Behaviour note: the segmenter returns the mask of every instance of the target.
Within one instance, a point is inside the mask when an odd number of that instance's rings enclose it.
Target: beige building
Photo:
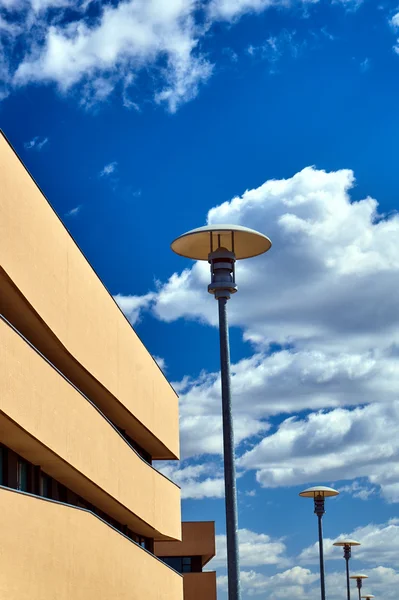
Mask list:
[[[46,598],[61,600],[183,600],[183,576],[154,555],[154,544],[176,544],[181,538],[180,489],[151,465],[154,459],[179,459],[178,402],[176,394],[3,135],[0,135],[0,532],[0,596],[12,600],[42,600]],[[188,590],[184,600],[208,596],[190,596]]]

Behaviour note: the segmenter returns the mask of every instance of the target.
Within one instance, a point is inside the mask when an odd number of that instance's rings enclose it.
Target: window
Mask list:
[[[50,477],[44,473],[41,473],[40,484],[40,495],[46,498],[51,498],[52,496],[52,481],[51,477]]]
[[[17,483],[17,489],[23,491],[28,491],[28,463],[22,459],[18,459]]]
[[[161,560],[171,567],[176,571],[180,573],[188,573],[192,572],[192,557],[160,557],[160,561]]]
[[[182,560],[182,573],[187,573],[192,571],[191,558],[192,557],[183,557]]]
[[[159,559],[161,560],[176,571],[180,573],[182,572],[182,561],[181,557],[163,557]]]

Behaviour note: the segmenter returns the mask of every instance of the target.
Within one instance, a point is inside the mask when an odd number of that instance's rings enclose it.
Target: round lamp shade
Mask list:
[[[351,575],[350,578],[353,579],[364,579],[368,578],[368,576],[364,574],[354,574],[356,575]]]
[[[340,493],[332,488],[324,486],[316,486],[307,489],[298,494],[301,495],[299,496],[313,498],[317,496],[328,497],[336,496]]]
[[[271,241],[264,235],[254,230],[238,225],[214,224],[194,229],[180,236],[172,242],[171,247],[174,252],[179,255],[196,260],[208,260],[209,253],[216,251],[220,246],[228,250],[235,253],[236,259],[243,259],[253,257],[266,252],[271,248]]]
[[[362,595],[361,598],[368,599],[373,599],[375,596],[371,594],[367,594],[369,595]]]
[[[360,542],[350,539],[341,539],[343,540],[339,540],[333,543],[334,546],[357,546],[361,545]]]

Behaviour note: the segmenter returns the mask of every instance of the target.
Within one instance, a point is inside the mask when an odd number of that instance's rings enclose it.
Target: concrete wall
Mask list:
[[[158,458],[171,458],[179,456],[178,405],[177,396],[152,358],[108,293],[3,136],[0,136],[0,265],[20,293],[31,306],[33,310],[72,357],[109,392],[109,401],[119,401],[141,426],[141,434],[146,431],[161,441],[166,450]]]
[[[178,487],[155,470],[138,456],[95,408],[12,329],[9,325],[0,319],[0,441],[35,464],[40,464],[46,472],[124,524],[128,524],[137,533],[157,538],[167,537],[181,539],[180,491]]]
[[[135,544],[125,538],[90,513],[0,488],[0,529],[1,533],[0,556],[0,597],[9,600],[169,600],[183,600],[183,582],[182,577]],[[200,596],[209,600],[213,600],[212,596]]]

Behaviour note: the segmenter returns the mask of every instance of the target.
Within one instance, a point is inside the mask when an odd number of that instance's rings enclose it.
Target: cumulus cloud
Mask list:
[[[211,0],[208,10],[211,18],[221,20],[232,21],[247,13],[260,13],[272,6],[286,6],[289,4],[289,0]]]
[[[155,101],[165,103],[173,113],[180,104],[193,98],[197,93],[199,85],[208,79],[212,71],[212,65],[198,48],[199,40],[205,33],[204,24],[196,22],[195,13],[200,4],[195,0],[126,0],[115,5],[104,5],[100,17],[92,18],[84,13],[66,24],[60,19],[42,27],[40,40],[36,40],[16,70],[14,76],[14,85],[23,85],[32,82],[55,83],[64,94],[79,83],[88,103],[98,100],[105,100],[119,85],[123,91],[123,97],[129,101],[129,107],[137,104],[131,97],[137,75],[145,69],[152,68],[157,75],[157,88],[154,93]],[[36,0],[37,8],[43,10],[51,5],[61,7],[66,3],[62,0]],[[82,4],[75,3],[76,7],[82,11]]]
[[[154,359],[160,368],[163,372],[166,372],[167,367],[166,366],[166,362],[164,358],[163,357],[155,356],[154,355]]]
[[[142,311],[148,308],[153,298],[153,293],[149,293],[143,296],[124,296],[120,294],[115,295],[114,298],[120,308],[133,326],[139,321]]]
[[[355,184],[352,171],[344,170],[328,173],[309,167],[289,179],[268,181],[258,188],[246,191],[243,195],[210,210],[207,223],[233,222],[253,227],[270,236],[274,244],[270,253],[249,261],[242,261],[237,268],[237,279],[240,291],[229,304],[230,322],[244,329],[246,339],[263,347],[276,343],[281,345],[294,344],[296,348],[342,349],[349,338],[351,349],[367,351],[379,342],[397,337],[399,321],[395,309],[399,294],[393,275],[399,267],[397,248],[399,218],[395,215],[385,219],[379,214],[377,201],[369,197],[357,202],[350,202],[349,190]],[[191,269],[173,275],[158,293],[155,311],[159,318],[169,321],[182,317],[200,319],[211,324],[216,324],[214,301],[207,295],[205,282],[210,278],[207,264],[197,263]]]
[[[392,27],[396,32],[399,31],[399,12],[392,17],[390,22]],[[399,54],[399,39],[397,39],[395,44],[393,48],[396,53]]]
[[[263,565],[274,565],[278,564],[281,567],[289,564],[289,559],[285,556],[286,550],[286,545],[282,539],[273,539],[269,536],[263,533],[258,533],[245,529],[240,529],[238,532],[240,563],[241,567],[257,567]],[[216,535],[216,555],[209,564],[207,568],[212,570],[226,565],[227,556],[226,539],[226,535]]]
[[[354,480],[351,484],[338,488],[339,493],[347,493],[351,495],[355,498],[358,498],[365,501],[369,499],[370,496],[376,494],[377,490],[375,487],[371,487],[363,484],[358,481],[360,480]]]
[[[210,210],[207,217],[207,223],[231,222],[255,228],[270,236],[274,244],[270,252],[255,259],[238,262],[237,269],[238,292],[229,303],[230,322],[242,329],[244,338],[255,348],[253,355],[232,365],[233,407],[240,469],[255,470],[260,484],[266,487],[299,485],[324,480],[332,481],[366,478],[365,488],[356,492],[366,498],[369,489],[382,487],[384,498],[392,503],[399,500],[398,446],[395,424],[398,418],[399,376],[398,362],[399,330],[397,273],[399,269],[399,216],[380,214],[376,200],[369,197],[352,202],[349,193],[354,184],[354,174],[349,170],[325,172],[309,166],[289,179],[271,180]],[[220,373],[205,373],[194,379],[186,378],[175,385],[181,396],[182,456],[221,453]],[[209,269],[207,263],[195,262],[192,267],[173,275],[157,289],[151,300],[152,312],[167,323],[180,318],[193,319],[212,326],[217,326],[216,302],[207,292]],[[289,417],[268,436],[270,416],[285,413],[289,415],[316,410],[305,418]],[[245,440],[250,441],[251,450],[239,445]]]
[[[299,566],[295,566],[285,571],[269,576],[255,570],[241,570],[241,584],[244,597],[255,597],[259,596],[271,600],[279,600],[295,598],[300,599],[318,597],[320,593],[318,574]],[[399,574],[395,569],[381,566],[370,569],[361,569],[369,578],[364,585],[363,593],[372,593],[376,596],[394,600],[399,579]],[[326,590],[328,597],[334,600],[341,600],[345,592],[345,581],[344,568],[343,570],[326,574]],[[227,589],[227,576],[223,575],[218,577],[218,595],[224,598],[224,593]]]
[[[309,594],[309,586],[318,580],[318,575],[312,573],[309,569],[305,569],[299,566],[296,566],[288,570],[276,574],[272,576],[268,576],[253,570],[245,571],[241,571],[240,576],[243,593],[251,597],[260,595],[265,598],[265,594],[272,600],[276,599],[298,597],[298,598],[311,597]],[[228,581],[227,576],[223,575],[218,577],[218,587],[222,592],[227,590]]]
[[[334,542],[340,539],[349,538],[360,542],[361,546],[353,548],[352,552],[353,558],[364,563],[379,564],[383,566],[399,566],[399,519],[394,518],[383,524],[369,524],[355,529],[349,533],[342,533],[333,539],[327,538],[324,539],[324,555],[326,560],[333,560],[342,559],[343,554],[342,548],[333,546]],[[318,563],[318,544],[314,544],[301,552],[299,559],[304,564]]]
[[[176,463],[170,462],[157,461],[154,465],[158,470],[181,487],[181,498],[186,499],[220,498],[224,497],[224,478],[219,466],[211,463],[197,464],[187,464],[176,465]]]
[[[304,419],[291,417],[282,422],[275,433],[265,438],[240,458],[239,467],[249,469],[256,469],[258,482],[265,487],[272,487],[298,485],[320,480],[329,481],[367,477],[371,483],[382,487],[382,493],[387,500],[394,502],[399,501],[399,469],[398,465],[399,453],[399,444],[396,440],[399,414],[399,401],[389,403],[373,404],[351,410],[345,409],[337,409],[327,412],[312,413]]]
[[[274,5],[285,9],[313,4],[319,0],[167,0],[124,0],[114,3],[97,4],[89,0],[0,0],[0,29],[8,39],[7,43],[1,42],[0,93],[4,95],[14,88],[32,83],[52,84],[63,94],[74,92],[82,106],[89,107],[108,100],[114,92],[118,93],[124,106],[129,109],[140,110],[143,103],[150,98],[138,94],[145,86],[154,102],[165,105],[172,114],[184,103],[193,99],[215,70],[212,58],[204,49],[204,41],[211,35],[214,22],[234,22],[246,14],[258,14]],[[150,85],[142,86],[140,77],[146,77]]]

